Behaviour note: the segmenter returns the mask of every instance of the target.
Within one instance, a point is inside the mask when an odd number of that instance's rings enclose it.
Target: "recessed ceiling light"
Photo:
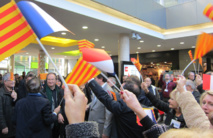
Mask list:
[[[138,51],[135,53],[140,53]]]
[[[157,50],[152,50],[152,52],[155,52]]]
[[[66,35],[66,32],[63,32],[60,34],[65,35]]]
[[[51,49],[55,49],[53,46]]]
[[[150,63],[153,64],[153,62]]]
[[[141,47],[136,48],[139,49],[141,49]]]
[[[86,26],[81,27],[84,29],[88,29],[88,27]]]
[[[171,48],[171,50],[174,50],[174,48]]]
[[[100,47],[104,49],[105,47],[106,46],[102,46]]]
[[[181,42],[179,43],[183,45],[184,43],[185,42]]]
[[[109,56],[112,56],[112,54],[109,54]]]
[[[161,47],[161,45],[157,45],[157,47]]]
[[[99,41],[99,39],[94,39],[94,41]]]
[[[168,62],[163,62],[166,63]]]
[[[63,56],[66,57],[68,56]]]
[[[138,42],[142,43],[145,41],[141,40]]]
[[[28,54],[30,53],[25,53]]]
[[[192,46],[192,48],[195,48],[195,46]]]

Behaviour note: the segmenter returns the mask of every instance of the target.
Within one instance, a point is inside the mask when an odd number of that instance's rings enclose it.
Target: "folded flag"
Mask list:
[[[111,58],[106,52],[106,51],[102,49],[92,48],[83,48],[82,51],[83,59],[88,62],[90,63],[101,70],[108,73],[114,73],[114,67],[113,62]]]
[[[1,61],[7,57],[8,57],[19,51],[28,45],[37,38],[36,37],[36,36],[31,28],[22,14],[14,1],[11,1],[11,2],[7,4],[0,8],[0,61]]]
[[[46,78],[48,73],[40,73],[39,76],[40,76],[40,80],[46,80]]]
[[[189,49],[188,53],[191,60],[192,62],[193,58],[192,51],[190,50]],[[197,63],[195,61],[192,63]]]
[[[79,86],[85,83],[89,80],[95,77],[101,73],[98,69],[89,63],[82,59],[84,58],[80,57],[73,69],[71,73],[68,76],[65,81],[66,81],[67,84],[75,84]]]
[[[132,63],[135,65],[138,71],[141,71],[142,66],[139,62],[139,61],[134,58],[131,58]]]
[[[204,56],[205,55],[213,49],[213,36],[209,34],[205,33],[201,33],[203,34],[199,35],[197,40],[195,52],[194,57],[194,59],[197,59]]]
[[[203,12],[203,14],[207,16],[209,19],[213,20],[213,6],[210,4],[208,4],[205,8]]]
[[[213,75],[203,74],[203,89],[206,90],[213,90]]]
[[[57,21],[43,10],[38,6],[32,2],[28,1],[21,1],[17,3],[17,4],[22,13],[38,37],[40,39],[52,33],[60,31],[69,31]]]
[[[93,43],[89,41],[84,39],[85,40],[82,40],[78,41],[79,50],[81,53],[82,49],[83,48],[94,48],[94,44]]]

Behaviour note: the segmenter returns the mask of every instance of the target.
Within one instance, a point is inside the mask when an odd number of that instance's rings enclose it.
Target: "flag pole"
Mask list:
[[[107,78],[107,82],[108,80],[120,93],[121,90],[110,80],[108,78],[102,71],[101,74],[106,80]]]
[[[115,76],[119,84],[123,90],[124,90],[122,85],[116,73]]]
[[[57,72],[65,87],[65,88],[69,89],[68,86],[65,81],[58,69],[54,62],[53,61],[51,57],[43,45],[39,39],[40,38],[36,38],[37,41],[42,49],[48,57],[53,65]],[[71,93],[71,95],[73,99],[73,95]],[[62,98],[62,100],[63,100],[63,99]]]
[[[199,74],[200,64],[198,62],[198,76]]]
[[[195,75],[196,73],[196,67],[194,62],[193,63],[194,69],[195,71]]]
[[[194,58],[185,68],[182,72],[181,75],[183,75],[186,70],[195,60]]]

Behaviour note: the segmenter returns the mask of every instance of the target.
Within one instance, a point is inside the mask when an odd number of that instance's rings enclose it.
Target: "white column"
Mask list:
[[[46,56],[43,50],[41,50],[39,51],[38,60],[39,58],[38,63],[38,74],[43,73],[47,72],[46,71],[45,66]]]
[[[119,72],[119,77],[121,81],[121,73],[122,75],[121,70],[122,66],[121,68],[121,62],[124,61],[130,61],[130,45],[129,34],[120,34],[119,39],[118,52],[118,56]]]

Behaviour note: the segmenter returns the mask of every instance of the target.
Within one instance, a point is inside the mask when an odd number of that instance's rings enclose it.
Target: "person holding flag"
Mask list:
[[[3,77],[3,82],[4,86],[0,89],[0,137],[3,138],[11,137],[15,137],[15,127],[13,125],[12,121],[13,113],[15,105],[15,103],[17,99],[17,95],[13,88],[14,88],[15,83],[14,82],[14,77],[10,75],[13,73],[6,73]],[[13,80],[11,79],[12,77],[13,79]]]

